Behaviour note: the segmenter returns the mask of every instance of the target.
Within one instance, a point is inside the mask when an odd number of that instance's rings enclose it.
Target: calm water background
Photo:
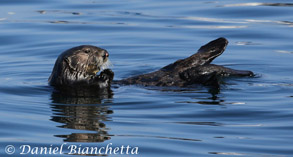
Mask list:
[[[65,0],[61,1],[53,0],[0,0],[0,97],[0,156],[7,156],[3,149],[10,144],[16,146],[16,154],[20,152],[18,147],[25,144],[33,146],[59,146],[63,143],[101,147],[111,143],[115,146],[128,145],[139,148],[139,156],[213,156],[217,155],[272,156],[293,156],[293,150],[293,65],[293,3],[289,0],[262,1],[240,0],[208,1],[200,0],[196,1],[188,0],[179,1],[149,0],[133,1]],[[252,70],[258,75],[253,78],[235,78],[227,79],[219,91],[212,91],[204,86],[194,89],[173,91],[162,89],[152,89],[134,86],[116,86],[112,88],[114,94],[108,98],[65,98],[54,94],[52,88],[46,84],[57,56],[64,50],[82,44],[90,44],[102,47],[109,51],[116,80],[137,74],[150,72],[170,63],[195,53],[200,46],[218,37],[226,37],[230,42],[226,52],[214,61],[214,63],[237,69]]]

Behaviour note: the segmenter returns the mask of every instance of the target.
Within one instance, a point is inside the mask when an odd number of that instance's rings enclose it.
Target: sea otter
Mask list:
[[[156,71],[146,74],[135,76],[121,80],[115,81],[113,82],[117,84],[137,84],[147,86],[175,86],[182,87],[194,84],[213,85],[218,85],[219,83],[218,78],[225,76],[252,76],[253,72],[249,71],[235,70],[217,65],[210,64],[214,59],[223,53],[228,43],[228,41],[224,38],[218,38],[201,47],[197,53],[185,59],[179,60]],[[97,74],[107,62],[109,54],[105,49],[93,46],[86,45],[75,47],[64,52],[59,56],[56,62],[52,73],[49,79],[49,84],[59,88],[68,88],[66,87],[74,88],[78,87],[81,89],[88,88],[101,89],[110,87],[114,74],[110,69],[104,69],[98,76]]]

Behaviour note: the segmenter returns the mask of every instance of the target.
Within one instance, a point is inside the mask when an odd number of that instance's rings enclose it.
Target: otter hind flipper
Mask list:
[[[184,71],[187,69],[194,67],[210,64],[213,60],[224,52],[226,47],[228,44],[228,40],[222,37],[208,43],[205,45],[201,46],[201,48],[194,54],[184,59],[177,60],[177,61],[162,68],[159,70],[166,71]]]
[[[210,71],[217,72],[217,75],[222,76],[234,76],[238,77],[245,76],[254,76],[254,73],[252,71],[244,70],[237,70],[233,69],[218,65],[210,64],[208,65],[207,65],[199,67],[201,70],[202,71],[206,71],[204,72]]]
[[[210,42],[205,45],[201,46],[197,53],[196,53],[201,61],[202,61],[202,64],[200,65],[205,65],[211,63],[214,59],[222,54],[225,50],[228,44],[228,40],[222,37],[220,38],[219,38]]]

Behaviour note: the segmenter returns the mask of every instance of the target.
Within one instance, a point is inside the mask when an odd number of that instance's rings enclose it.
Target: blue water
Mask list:
[[[29,152],[25,155],[20,155],[22,145],[33,147],[60,147],[64,144],[64,149],[70,145],[84,147],[119,147],[123,146],[138,147],[139,154],[130,156],[210,156],[220,155],[231,156],[293,156],[293,72],[293,16],[293,3],[289,0],[240,0],[210,1],[200,0],[196,1],[186,0],[181,1],[147,0],[136,1],[132,0],[119,1],[93,0],[66,0],[62,1],[52,0],[0,0],[0,7],[0,127],[0,156],[32,156],[36,156]],[[226,37],[229,41],[229,45],[223,55],[217,58],[213,63],[236,69],[250,70],[256,73],[256,78],[236,78],[226,79],[218,92],[205,87],[185,90],[181,89],[171,90],[133,86],[114,86],[112,96],[105,98],[67,97],[58,96],[46,82],[58,55],[66,49],[83,44],[90,44],[107,49],[110,54],[110,59],[113,65],[111,69],[115,72],[115,80],[153,71],[175,61],[189,56],[196,52],[199,47],[219,37]],[[15,149],[14,155],[7,155],[5,149],[7,145],[13,145]],[[64,150],[64,153],[54,156],[68,156],[69,150]],[[42,153],[37,156],[47,156]],[[112,153],[107,155],[116,156]]]

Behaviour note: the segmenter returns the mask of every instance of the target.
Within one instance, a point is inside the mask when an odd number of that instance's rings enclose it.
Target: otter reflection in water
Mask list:
[[[54,115],[53,115],[51,120],[55,122],[61,123],[63,124],[57,127],[65,128],[81,130],[91,131],[91,133],[73,133],[66,135],[67,134],[57,135],[54,136],[64,138],[64,141],[69,142],[103,142],[110,139],[110,137],[107,131],[109,129],[104,122],[106,121],[110,121],[109,115],[110,115],[114,112],[108,108],[110,107],[102,104],[104,99],[111,100],[108,98],[112,98],[112,94],[111,90],[107,95],[99,95],[88,97],[79,97],[73,96],[63,95],[56,91],[51,94],[52,102],[51,107]],[[93,130],[97,133],[92,133]]]

